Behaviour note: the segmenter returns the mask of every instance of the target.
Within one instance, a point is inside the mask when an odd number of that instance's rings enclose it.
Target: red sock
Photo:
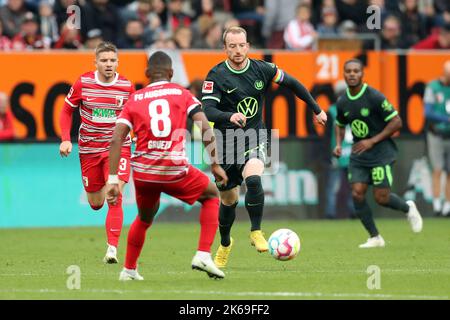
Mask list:
[[[109,207],[107,214],[105,226],[106,227],[106,231],[108,244],[116,247],[118,246],[119,238],[121,233],[123,222],[122,196],[123,195],[119,194],[116,205],[108,205]]]
[[[126,257],[125,264],[125,268],[130,269],[136,269],[137,261],[140,254],[145,241],[146,233],[147,229],[151,226],[151,223],[146,223],[140,220],[139,216],[137,216],[130,228],[128,235]]]
[[[200,237],[198,246],[198,250],[201,251],[210,252],[217,230],[219,223],[218,219],[219,213],[219,198],[206,199],[208,200],[203,201],[202,206],[200,213],[200,219],[199,217],[201,228],[200,233]]]

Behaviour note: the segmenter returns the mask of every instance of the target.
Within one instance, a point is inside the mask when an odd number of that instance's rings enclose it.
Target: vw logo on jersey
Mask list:
[[[351,124],[351,128],[354,135],[359,138],[363,138],[367,136],[369,132],[369,129],[367,125],[364,121],[358,120],[354,120]]]
[[[247,118],[251,118],[257,114],[258,110],[258,103],[256,99],[251,97],[246,97],[246,98],[240,101],[237,106],[237,111],[245,115],[246,117]]]
[[[254,84],[254,87],[258,90],[259,90],[263,89],[264,85],[264,82],[261,80],[256,80]]]

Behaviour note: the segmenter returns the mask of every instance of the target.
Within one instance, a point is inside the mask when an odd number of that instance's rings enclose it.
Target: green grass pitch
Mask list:
[[[424,231],[418,235],[412,233],[406,220],[398,219],[378,219],[377,224],[386,242],[386,248],[359,249],[358,245],[366,240],[367,236],[358,220],[335,221],[265,221],[263,226],[267,236],[278,228],[291,228],[299,234],[302,245],[301,253],[293,260],[285,262],[275,260],[267,253],[259,254],[249,243],[248,221],[237,222],[233,228],[234,246],[224,280],[210,280],[205,273],[191,270],[190,263],[196,248],[199,230],[199,225],[195,223],[155,223],[149,231],[141,257],[139,271],[146,280],[141,282],[119,282],[118,278],[125,255],[127,228],[123,231],[119,248],[120,263],[116,265],[106,265],[101,262],[106,249],[104,228],[10,229],[0,230],[1,245],[0,276],[0,299],[168,299],[172,300],[189,299],[322,299],[450,299],[450,219],[429,218],[424,220]],[[65,272],[70,265],[78,265],[81,272],[81,289],[69,290],[66,285],[70,275]],[[366,273],[370,265],[378,266],[380,271],[380,289],[368,289],[367,283],[372,274]],[[218,243],[218,234],[212,249],[215,253]]]

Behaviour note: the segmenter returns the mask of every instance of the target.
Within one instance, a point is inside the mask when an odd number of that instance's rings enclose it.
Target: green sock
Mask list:
[[[382,206],[388,207],[395,210],[401,211],[407,213],[409,210],[409,206],[404,199],[400,197],[396,194],[394,193],[390,193],[389,199],[388,203]]]
[[[368,204],[366,200],[365,199],[361,202],[356,202],[354,199],[354,204],[356,213],[360,219],[363,225],[370,235],[372,237],[378,236],[379,234],[374,221],[372,211]]]
[[[219,230],[221,237],[221,245],[224,246],[229,246],[231,241],[230,235],[231,229],[235,219],[236,213],[236,207],[238,203],[237,202],[231,206],[227,206],[221,203],[220,205],[219,212]]]

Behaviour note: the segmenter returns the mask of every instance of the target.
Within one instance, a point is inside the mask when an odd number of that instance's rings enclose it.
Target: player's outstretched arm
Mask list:
[[[312,109],[316,116],[318,123],[325,126],[327,119],[327,115],[319,106],[308,90],[297,80],[293,77],[286,73],[284,73],[282,80],[278,82],[281,85],[286,87],[290,89],[294,92],[297,97],[306,102],[307,105]]]
[[[119,180],[117,175],[121,152],[121,148],[126,137],[130,133],[130,128],[125,124],[121,123],[117,123],[113,133],[113,136],[111,140],[109,155],[109,174],[107,188],[106,198],[109,203],[114,205],[116,202],[120,191],[119,188]]]
[[[391,119],[386,126],[380,133],[376,135],[371,138],[362,140],[357,143],[353,145],[352,150],[353,153],[360,154],[365,151],[370,149],[377,143],[386,139],[390,138],[394,133],[402,128],[402,119],[397,115]]]
[[[196,125],[200,128],[202,135],[202,140],[206,150],[209,154],[211,162],[211,170],[217,181],[224,185],[226,185],[228,181],[228,178],[225,172],[219,164],[217,157],[217,148],[214,133],[212,129],[204,112],[197,112],[191,116],[191,117]]]

